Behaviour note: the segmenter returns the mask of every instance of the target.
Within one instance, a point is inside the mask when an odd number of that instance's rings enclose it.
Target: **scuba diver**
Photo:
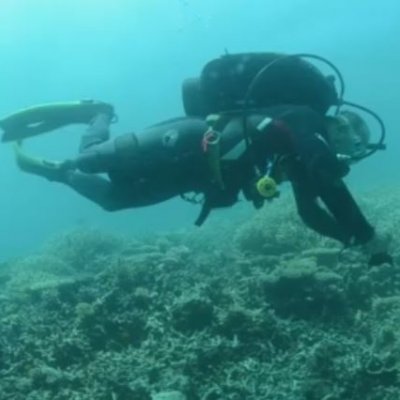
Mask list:
[[[106,103],[86,101],[34,107],[12,115],[0,121],[0,126],[4,131],[3,141],[14,141],[16,145],[16,159],[20,169],[66,185],[108,211],[153,205],[181,195],[187,201],[203,203],[196,225],[201,225],[213,208],[234,206],[241,194],[257,208],[279,195],[277,185],[286,180],[291,181],[298,212],[304,223],[316,232],[341,242],[344,246],[361,245],[368,252],[370,266],[393,261],[387,250],[387,238],[375,230],[366,219],[342,179],[349,171],[351,162],[358,161],[384,147],[384,125],[378,116],[367,108],[343,101],[344,86],[341,75],[333,65],[319,56],[307,55],[288,56],[272,53],[248,53],[223,56],[206,64],[199,78],[187,79],[183,84],[183,99],[186,116],[170,120],[151,126],[138,134],[128,133],[110,139],[110,125],[115,117],[113,106]],[[78,154],[75,158],[61,162],[53,162],[29,156],[22,148],[22,140],[73,123],[87,123],[88,127],[82,138]],[[378,144],[370,144],[370,129],[358,113],[348,110],[341,111],[342,104],[355,107],[376,117],[382,128],[382,134]],[[306,57],[326,62],[338,74],[342,89],[337,93],[333,76],[324,76]],[[336,113],[328,116],[328,110],[336,106]]]

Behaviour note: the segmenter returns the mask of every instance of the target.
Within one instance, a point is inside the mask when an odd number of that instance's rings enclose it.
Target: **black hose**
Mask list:
[[[263,75],[268,72],[271,67],[276,64],[287,59],[294,58],[308,58],[317,60],[322,62],[329,66],[333,70],[337,76],[340,84],[338,96],[338,101],[336,105],[337,108],[335,113],[336,115],[339,113],[341,105],[343,104],[343,98],[345,90],[345,85],[343,77],[339,69],[331,62],[323,57],[314,54],[304,53],[297,54],[289,55],[284,55],[272,61],[263,67],[255,76],[250,83],[247,90],[243,100],[242,117],[242,125],[244,138],[246,146],[249,151],[251,147],[251,140],[247,128],[247,113],[249,109],[249,102],[253,93],[254,89]]]
[[[363,154],[364,155],[352,157],[354,161],[359,161],[366,158],[370,156],[379,150],[384,150],[386,147],[384,143],[386,136],[386,130],[385,125],[383,121],[377,113],[366,107],[360,105],[356,103],[346,101],[342,101],[342,104],[351,107],[356,108],[370,115],[377,121],[380,126],[381,134],[380,138],[377,143],[369,145],[370,150]]]
[[[260,79],[273,65],[290,58],[307,58],[316,60],[324,63],[330,67],[335,73],[339,81],[338,99],[337,100],[335,115],[338,115],[343,104],[344,105],[359,109],[373,117],[378,123],[381,129],[381,135],[378,142],[369,146],[371,149],[361,156],[353,157],[354,161],[358,161],[367,158],[379,150],[385,149],[386,128],[383,121],[378,114],[368,108],[352,102],[344,101],[343,99],[345,91],[345,83],[342,75],[339,69],[331,62],[325,58],[314,54],[304,53],[298,53],[300,54],[288,55],[284,55],[272,61],[263,67],[255,76],[249,85],[243,100],[242,118],[243,133],[247,149],[251,149],[251,140],[247,130],[247,113],[249,109],[249,103],[254,90]]]
[[[339,80],[340,84],[337,107],[339,108],[343,100],[345,89],[345,85],[343,77],[339,69],[331,62],[323,57],[314,54],[302,53],[291,55],[285,55],[272,61],[265,66],[258,72],[249,85],[244,98],[243,103],[244,101],[243,107],[244,111],[248,109],[248,104],[254,89],[258,83],[259,79],[275,64],[290,58],[308,58],[317,60],[322,62],[329,66],[336,74]]]

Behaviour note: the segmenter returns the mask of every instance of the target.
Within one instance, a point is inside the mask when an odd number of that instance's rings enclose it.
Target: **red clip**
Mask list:
[[[202,149],[204,153],[206,153],[208,149],[208,145],[211,138],[212,140],[215,136],[215,134],[213,130],[208,130],[204,135],[202,141]]]

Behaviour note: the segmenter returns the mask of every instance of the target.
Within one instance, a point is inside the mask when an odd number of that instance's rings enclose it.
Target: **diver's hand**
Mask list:
[[[375,266],[380,265],[386,263],[393,264],[393,259],[389,252],[389,246],[392,239],[391,235],[387,233],[379,232],[375,232],[374,236],[366,243],[363,245],[363,249],[369,257],[369,262],[367,263],[371,266]]]

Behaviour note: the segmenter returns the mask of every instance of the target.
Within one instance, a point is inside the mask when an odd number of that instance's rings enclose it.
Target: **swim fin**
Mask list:
[[[16,142],[14,145],[14,150],[17,164],[20,169],[25,172],[43,177],[51,181],[61,182],[65,181],[67,172],[74,169],[73,162],[68,160],[63,162],[55,161],[51,161],[41,158],[31,156],[26,153],[22,150],[22,146],[21,142]]]
[[[51,103],[27,108],[12,114],[0,120],[0,127],[4,132],[2,138],[2,142],[7,142],[16,141],[34,136],[57,129],[70,124],[87,124],[96,115],[100,113],[105,113],[114,116],[114,110],[112,105],[102,102],[90,100],[76,101],[57,103]]]

